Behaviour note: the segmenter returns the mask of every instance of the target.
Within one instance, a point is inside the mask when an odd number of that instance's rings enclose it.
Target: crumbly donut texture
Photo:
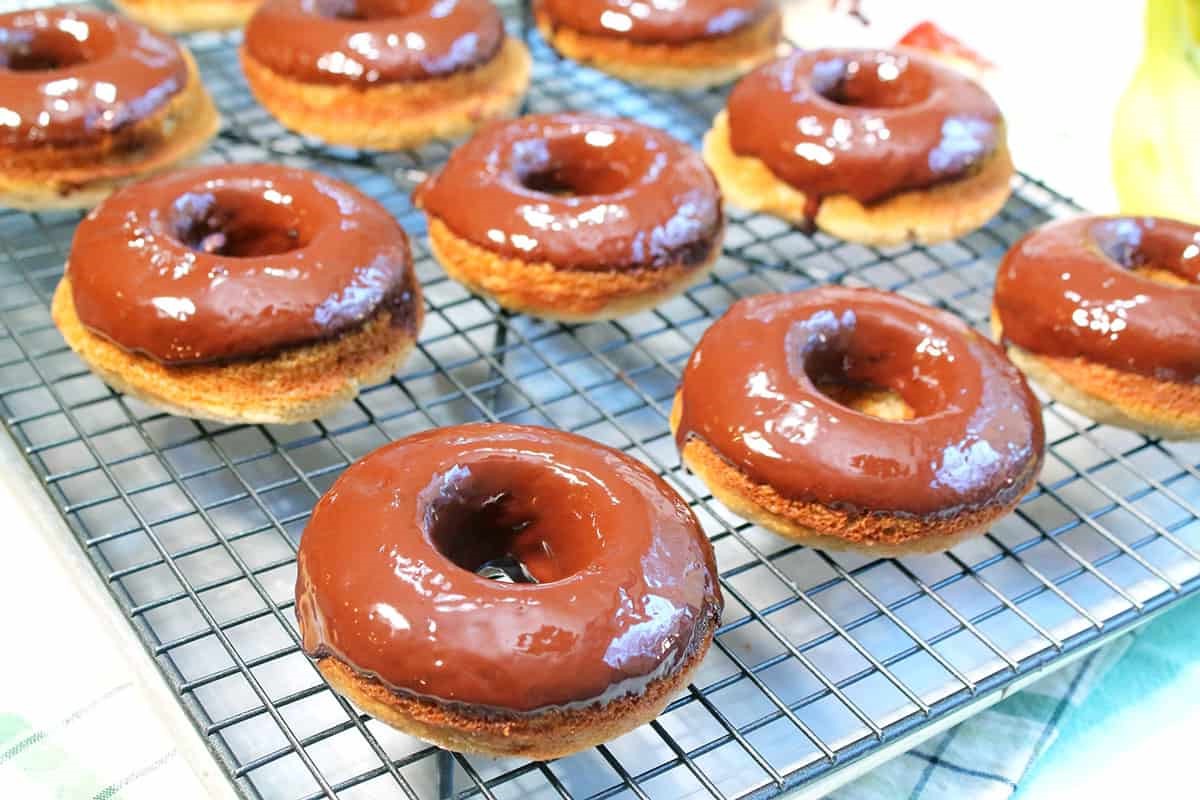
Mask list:
[[[490,297],[506,309],[551,320],[580,323],[613,319],[651,308],[680,293],[710,273],[720,255],[723,231],[717,233],[709,256],[704,262],[693,265],[678,264],[652,268],[599,271],[562,269],[546,262],[529,262],[492,252],[458,236],[436,217],[428,215],[430,249],[448,275],[478,294]]]
[[[833,195],[822,199],[815,221],[820,230],[847,241],[877,246],[890,246],[913,242],[933,244],[956,238],[981,227],[1001,209],[1009,197],[1014,169],[1008,149],[1005,145],[994,153],[974,172],[959,179],[924,189],[905,191],[881,202],[865,205],[848,195]],[[805,194],[775,176],[765,164],[757,158],[737,155],[731,148],[727,112],[721,110],[703,141],[703,156],[716,177],[727,200],[734,205],[750,210],[773,214],[798,225],[807,225]]]
[[[169,33],[176,33],[199,30],[223,30],[243,26],[256,9],[260,0],[114,0],[114,4],[126,15],[142,23]]]
[[[1082,358],[1067,358],[1035,354],[1014,344],[1005,344],[1010,360],[1059,402],[1098,422],[1168,439],[1200,439],[1200,385],[1160,380],[1141,374],[1123,371]],[[994,307],[991,318],[994,338],[1003,344],[1003,326]]]
[[[52,304],[52,317],[66,342],[99,377],[115,389],[174,415],[232,423],[269,423],[288,424],[311,420],[333,411],[353,399],[361,387],[385,380],[409,355],[421,326],[423,311],[420,292],[414,281],[411,300],[412,310],[406,318],[395,317],[390,309],[381,309],[359,327],[323,342],[295,347],[260,358],[225,363],[166,366],[146,356],[131,353],[87,329],[77,317],[68,276],[63,278],[57,287]]]
[[[243,46],[241,53],[243,70],[254,97],[285,126],[335,145],[384,150],[412,148],[433,139],[458,137],[471,132],[488,120],[514,116],[528,85],[532,62],[525,45],[510,36],[492,60],[476,68],[444,77],[421,81],[382,84],[365,88],[348,85],[330,86],[304,83],[276,73],[254,59]]]
[[[157,113],[126,130],[103,139],[97,145],[84,148],[28,148],[15,153],[0,152],[0,205],[27,210],[75,209],[92,207],[125,184],[166,170],[202,151],[220,127],[220,118],[202,82],[194,60],[184,48],[189,77],[186,87]]]
[[[602,705],[555,709],[519,715],[491,715],[473,712],[466,706],[440,703],[434,700],[398,694],[373,678],[361,675],[340,659],[327,657],[317,660],[318,669],[333,688],[369,714],[406,733],[452,751],[541,760],[563,757],[614,739],[656,718],[671,699],[684,689],[709,648],[713,633],[712,629],[697,637],[700,644],[695,653],[677,670],[653,681],[639,694],[627,696]]]
[[[727,84],[774,57],[781,38],[781,16],[777,9],[752,25],[731,34],[683,44],[638,42],[614,36],[599,36],[581,32],[564,26],[555,26],[547,14],[539,9],[535,15],[537,25],[542,35],[559,53],[572,60],[591,66],[625,80],[653,87],[674,90],[694,89]]]
[[[680,452],[684,464],[705,483],[715,498],[739,516],[770,531],[806,546],[832,551],[854,551],[874,557],[894,557],[941,552],[984,532],[997,520],[1011,512],[1036,480],[1041,463],[1038,459],[1016,480],[1023,488],[1010,503],[995,503],[973,511],[965,511],[946,517],[920,517],[879,512],[859,514],[833,508],[819,502],[794,500],[784,497],[771,486],[755,482],[702,439],[689,438]],[[909,415],[904,403],[869,394],[851,405],[866,411],[875,411],[886,418],[901,419]],[[670,419],[672,434],[677,431],[682,412],[681,395],[677,392]]]

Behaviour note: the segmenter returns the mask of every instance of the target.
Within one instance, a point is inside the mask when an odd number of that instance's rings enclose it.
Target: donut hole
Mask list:
[[[315,0],[314,6],[317,14],[326,18],[353,21],[368,21],[410,16],[425,10],[432,4],[432,0]]]
[[[0,36],[0,68],[15,72],[39,72],[61,70],[94,60],[101,54],[109,37],[105,30],[89,26],[83,20],[69,20],[83,27],[71,28],[72,32],[56,27],[13,29],[2,31],[8,36]]]
[[[541,194],[563,197],[611,195],[622,191],[638,180],[650,168],[651,154],[628,137],[615,132],[597,128],[586,132],[567,136],[519,142],[513,148],[513,167],[518,183],[527,190]]]
[[[913,409],[896,390],[886,387],[863,383],[853,383],[827,378],[815,383],[821,393],[843,406],[864,414],[886,420],[894,421],[914,419],[917,415]]]
[[[1096,222],[1091,232],[1094,243],[1109,260],[1141,277],[1172,287],[1200,284],[1200,241],[1195,241],[1181,249],[1177,239],[1159,234],[1152,226],[1152,221],[1140,223],[1133,219],[1113,219]]]
[[[888,319],[861,315],[849,310],[838,314],[830,310],[819,312],[807,320],[797,322],[789,333],[787,345],[794,375],[802,373],[823,395],[851,410],[890,421],[909,420],[933,415],[947,406],[947,398],[935,373],[949,355],[946,342],[927,331],[914,331]]]
[[[273,189],[263,191],[223,188],[214,191],[188,192],[177,198],[172,207],[171,225],[175,237],[190,249],[209,254],[237,258],[251,258],[281,254],[304,247],[309,242],[310,232],[289,197]]]
[[[587,542],[572,535],[580,524],[565,500],[571,493],[571,485],[549,465],[533,465],[503,458],[456,466],[436,478],[421,494],[419,509],[424,521],[424,532],[436,549],[457,567],[492,579],[516,583],[546,583],[562,580],[584,569],[589,564]]]
[[[933,85],[932,77],[925,67],[903,55],[888,53],[874,53],[869,56],[837,56],[820,60],[812,65],[811,79],[814,90],[828,101],[841,106],[881,109],[906,107],[922,102],[930,95]]]

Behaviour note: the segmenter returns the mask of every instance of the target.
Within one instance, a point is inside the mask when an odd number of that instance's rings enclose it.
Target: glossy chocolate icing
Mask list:
[[[124,348],[171,365],[255,356],[326,338],[355,327],[386,305],[396,313],[410,305],[415,285],[408,241],[401,227],[382,206],[345,184],[313,172],[270,165],[233,164],[182,170],[123,188],[95,209],[78,225],[67,265],[76,311],[84,326]]]
[[[727,102],[731,147],[736,154],[760,159],[775,176],[814,199],[845,193],[863,203],[877,202],[902,191],[924,188],[965,175],[984,161],[1001,144],[1003,132],[1001,112],[989,95],[969,78],[917,55],[876,50],[829,50],[796,52],[757,69],[737,84]]]
[[[175,41],[120,16],[81,9],[43,9],[0,14],[0,147],[64,146],[101,139],[154,115],[188,84],[188,67]]]
[[[1004,257],[998,272],[994,300],[1006,340],[1037,354],[1069,358],[1080,357],[1121,370],[1184,383],[1200,383],[1200,285],[1169,286],[1130,271],[1139,268],[1152,268],[1172,273],[1193,284],[1200,284],[1200,227],[1162,218],[1084,217],[1048,223],[1019,240]]]
[[[882,512],[941,517],[1013,500],[1042,460],[1044,439],[1040,407],[1020,373],[996,346],[949,314],[878,290],[827,287],[790,294],[761,295],[738,301],[704,333],[685,370],[681,389],[682,415],[676,434],[681,449],[692,436],[704,441],[756,483],[771,485],[781,496],[800,501],[814,501],[851,512]],[[830,380],[894,389],[915,412],[914,420],[890,421],[857,412],[829,398],[816,385]]]
[[[272,71],[306,83],[367,85],[417,81],[442,77],[484,64],[497,54],[506,36],[502,17],[489,0],[266,0],[246,25],[245,49],[254,59]]]
[[[681,43],[732,34],[757,22],[778,8],[777,0],[537,0],[537,8],[556,25],[561,25],[586,34],[616,37],[650,43]]]
[[[710,255],[722,226],[720,194],[716,182],[698,154],[662,131],[625,119],[582,113],[533,115],[490,125],[454,151],[444,168],[420,187],[415,199],[427,213],[443,222],[452,232],[487,250],[533,262],[549,262],[564,269],[597,270],[655,267],[704,262]]]
[[[467,705],[489,713],[515,713],[608,701],[637,691],[694,656],[720,616],[721,602],[712,550],[688,504],[640,462],[582,437],[542,428],[497,424],[478,424],[436,429],[385,446],[352,465],[317,504],[299,546],[296,606],[305,652],[314,657],[334,656],[398,692]],[[506,557],[520,559],[537,583],[505,583],[474,573],[484,562]]]

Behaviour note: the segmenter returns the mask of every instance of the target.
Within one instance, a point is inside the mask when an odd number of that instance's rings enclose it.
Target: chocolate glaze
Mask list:
[[[877,290],[828,287],[791,294],[768,294],[740,300],[706,331],[687,365],[682,382],[682,417],[675,436],[681,449],[691,436],[703,440],[749,478],[797,501],[814,501],[851,512],[882,512],[942,517],[1010,501],[1025,488],[1028,472],[1041,466],[1044,438],[1040,407],[1021,375],[996,346],[947,313]],[[816,385],[830,380],[887,387],[897,392],[915,412],[914,420],[889,421],[852,410],[824,395]]]
[[[316,173],[270,165],[237,165],[184,169],[121,189],[90,213],[77,227],[67,267],[77,314],[86,327],[122,347],[172,365],[255,356],[329,337],[359,325],[385,305],[397,310],[410,306],[415,289],[409,244],[403,230],[382,206],[349,186]]]
[[[188,69],[178,45],[171,39],[120,16],[79,9],[46,9],[0,14],[0,145],[8,147],[61,146],[100,139],[150,117],[188,84]]]
[[[688,504],[640,462],[582,437],[536,427],[495,424],[477,424],[437,429],[387,445],[350,466],[317,505],[299,546],[296,606],[305,652],[314,657],[333,656],[398,692],[474,707],[487,713],[519,713],[616,699],[687,663],[716,625],[722,608],[712,550]],[[537,583],[504,583],[474,573],[482,563],[507,556],[520,559]]]
[[[487,63],[497,54],[505,38],[503,18],[489,0],[266,0],[246,25],[244,45],[250,56],[274,72],[306,83],[366,85],[416,81],[442,77]]]
[[[797,52],[759,68],[737,84],[727,105],[732,150],[738,154],[759,159],[781,180],[812,197],[847,194],[863,203],[878,202],[902,191],[920,189],[963,176],[982,163],[1000,145],[1003,136],[1002,115],[989,95],[967,77],[916,55],[876,50],[828,50]]]
[[[415,199],[427,213],[443,222],[456,234],[485,249],[527,261],[545,261],[565,269],[602,270],[693,264],[707,260],[717,242],[722,223],[720,194],[716,182],[698,154],[662,131],[625,119],[581,113],[530,116],[492,124],[454,151],[444,168],[420,186]]]
[[[556,24],[587,34],[616,37],[649,43],[682,43],[732,34],[757,22],[778,9],[777,0],[657,0],[537,0],[537,9]]]
[[[1006,340],[1037,354],[1069,358],[1080,357],[1118,369],[1182,383],[1200,383],[1200,286],[1168,286],[1130,271],[1146,266],[1170,272],[1194,284],[1200,284],[1200,227],[1162,218],[1084,217],[1049,223],[1025,236],[1010,249],[998,269],[994,300]]]

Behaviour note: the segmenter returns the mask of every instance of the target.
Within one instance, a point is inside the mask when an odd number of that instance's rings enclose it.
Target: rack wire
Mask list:
[[[293,426],[225,426],[167,416],[107,388],[65,347],[47,312],[79,214],[0,212],[0,414],[34,471],[236,787],[248,798],[637,797],[769,797],[819,780],[827,790],[858,761],[885,748],[910,747],[955,713],[980,706],[1014,684],[1140,622],[1200,587],[1200,444],[1171,443],[1097,425],[1050,401],[1045,406],[1049,455],[1037,489],[987,535],[942,554],[895,561],[805,549],[748,525],[724,509],[680,464],[666,418],[682,366],[703,329],[739,296],[830,283],[876,286],[951,310],[978,328],[986,324],[996,261],[1030,226],[1077,209],[1038,181],[1021,176],[1006,208],[981,231],[937,247],[869,248],[799,231],[775,219],[731,209],[724,253],[711,278],[652,311],[608,323],[571,326],[507,314],[446,278],[430,257],[420,216],[408,201],[412,183],[447,157],[449,145],[437,142],[417,152],[378,154],[328,147],[284,130],[250,98],[236,63],[237,34],[196,34],[187,38],[226,122],[205,159],[213,162],[271,160],[318,170],[353,183],[388,207],[411,233],[428,316],[416,354],[396,377],[365,390],[353,405],[313,423]],[[350,462],[386,442],[423,429],[476,420],[534,423],[574,431],[627,451],[655,468],[693,504],[716,548],[727,608],[713,648],[691,684],[655,722],[604,746],[547,764],[445,753],[383,726],[336,696],[299,650],[292,595],[297,543],[313,503]],[[558,58],[532,30],[520,6],[509,5],[513,32],[525,38],[536,58],[528,111],[588,108],[634,117],[696,144],[723,101],[722,91],[667,93],[641,90]]]

